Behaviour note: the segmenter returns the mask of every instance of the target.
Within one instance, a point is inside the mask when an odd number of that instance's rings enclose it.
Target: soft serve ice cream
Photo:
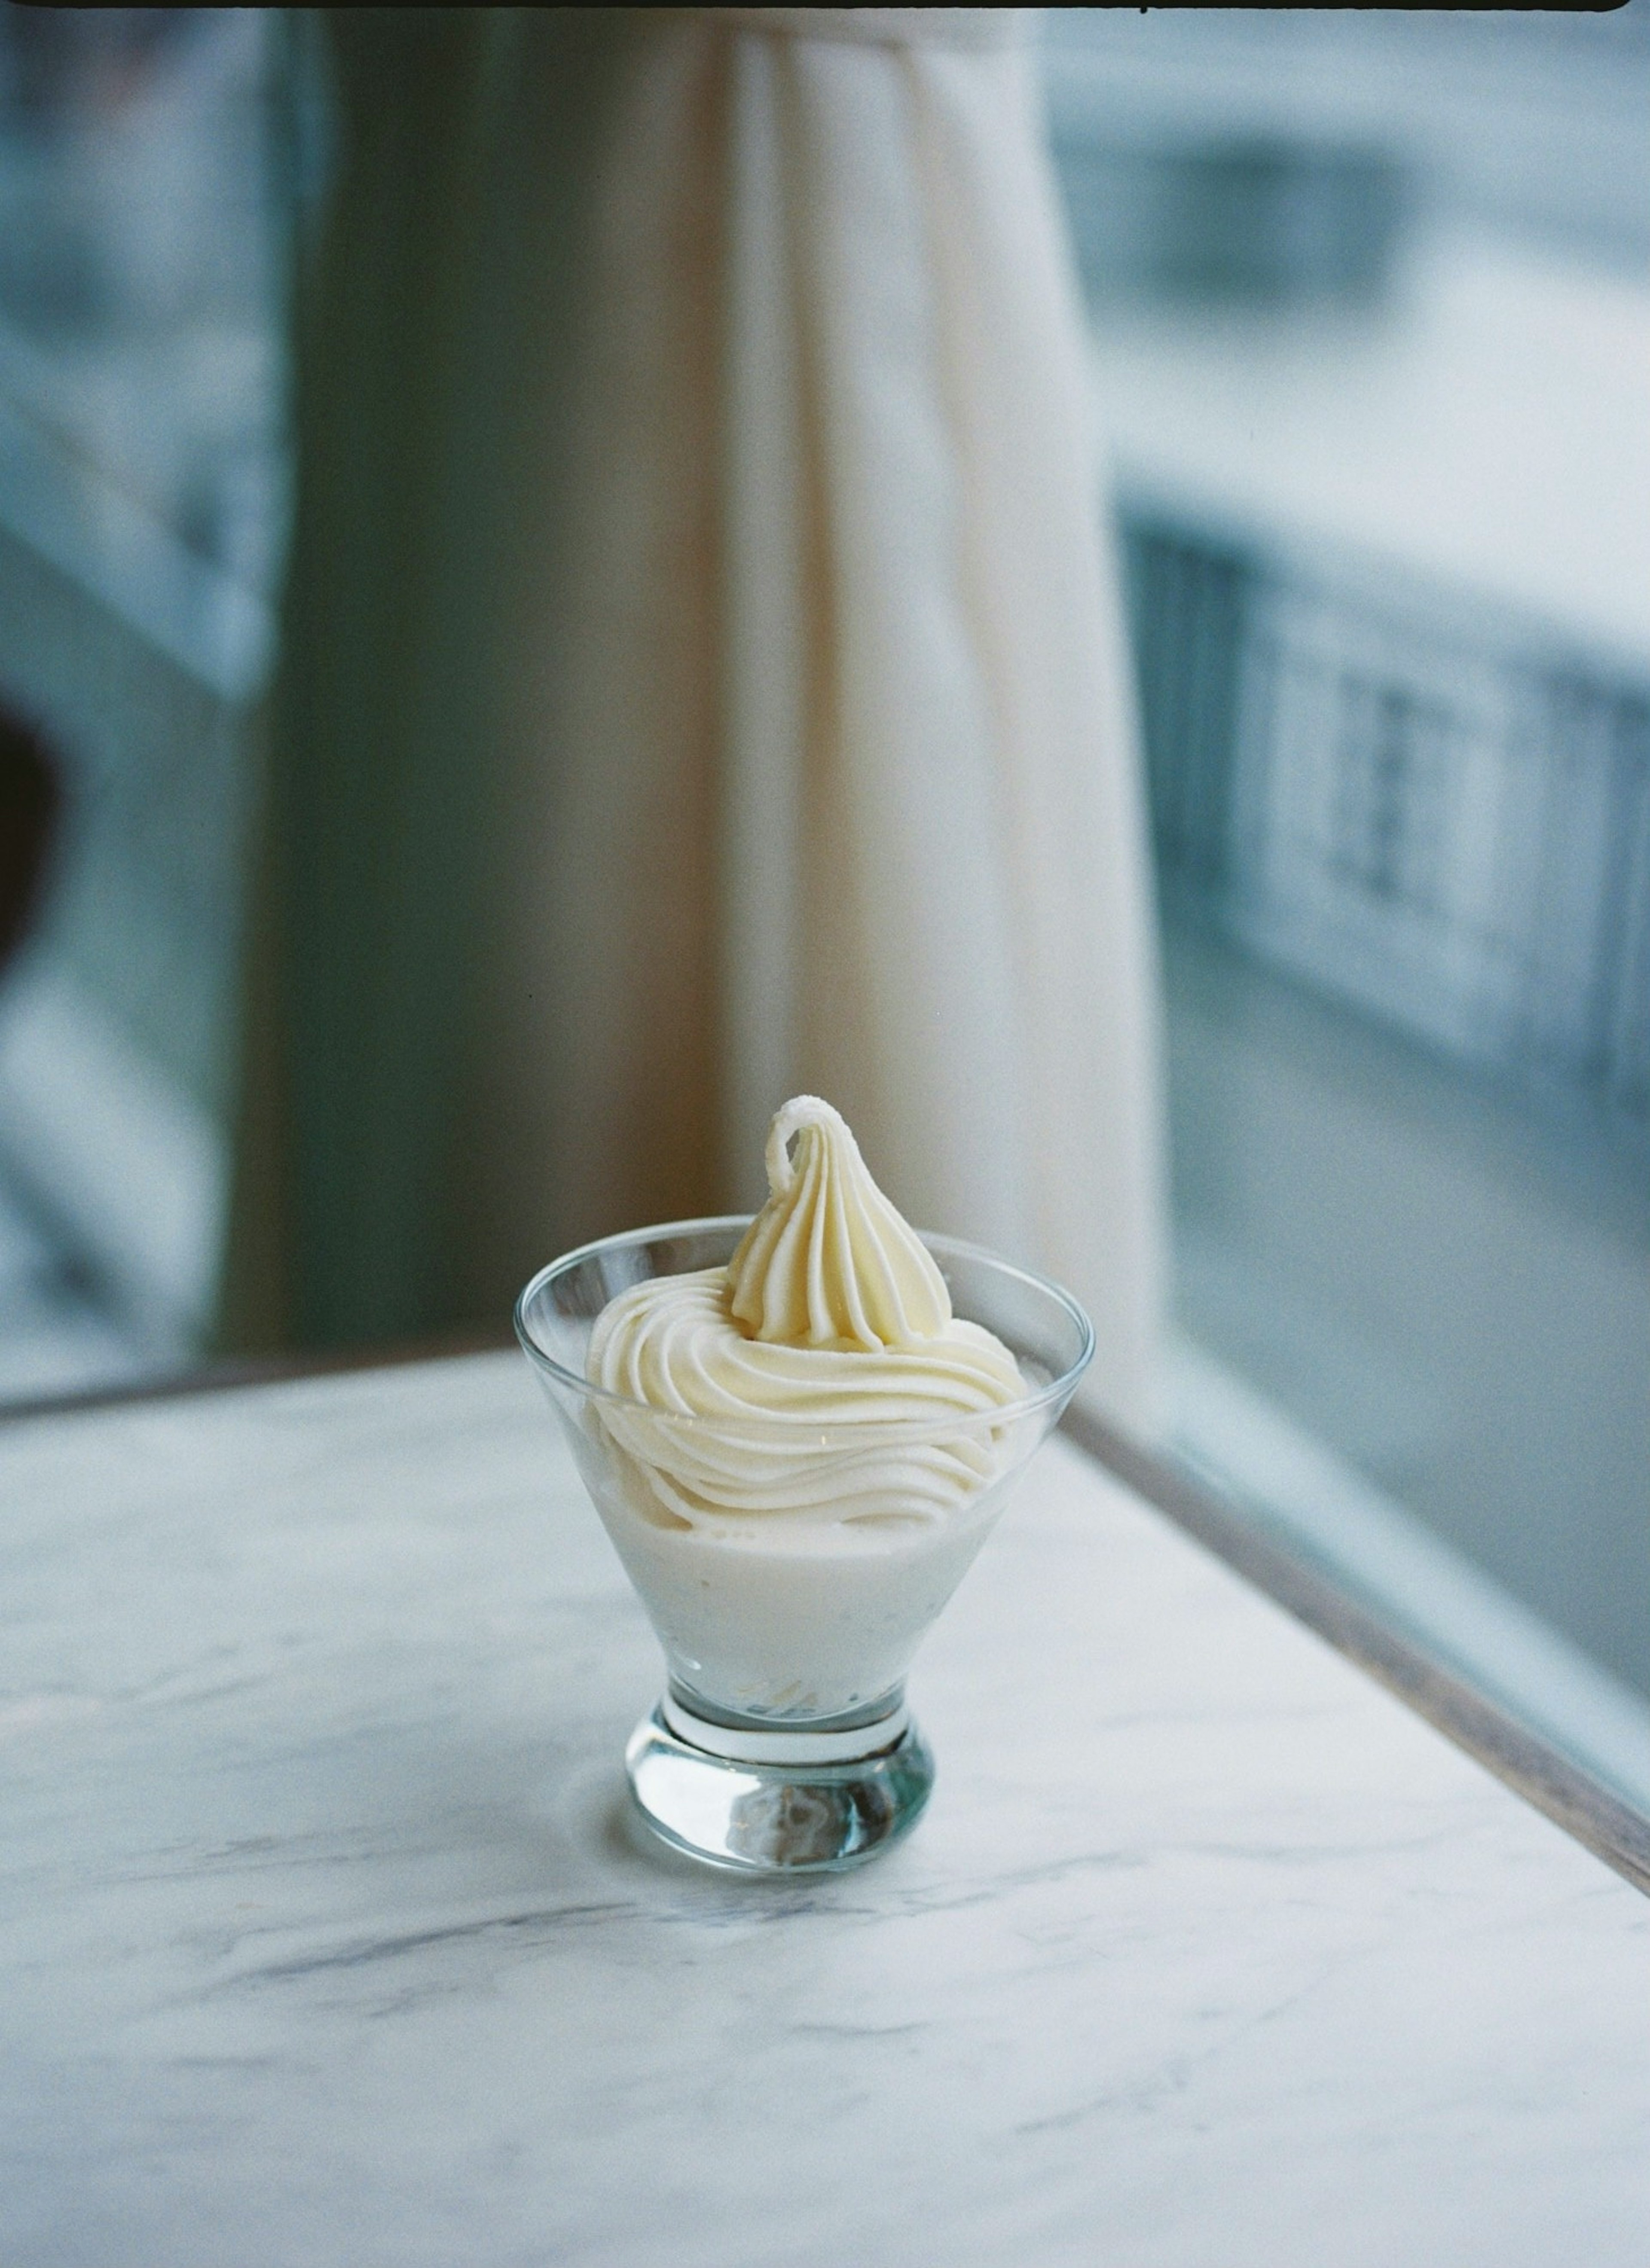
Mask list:
[[[827,1102],[801,1096],[777,1114],[766,1148],[770,1195],[726,1267],[650,1278],[617,1295],[597,1319],[588,1350],[587,1377],[604,1395],[592,1403],[586,1473],[615,1543],[661,1635],[678,1679],[703,1701],[756,1716],[831,1716],[868,1707],[899,1684],[914,1648],[983,1542],[1009,1459],[1007,1410],[1031,1390],[1009,1350],[981,1326],[957,1317],[934,1258],[873,1181],[846,1123]]]

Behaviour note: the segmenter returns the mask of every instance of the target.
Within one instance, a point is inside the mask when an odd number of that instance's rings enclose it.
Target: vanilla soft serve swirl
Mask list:
[[[1028,1388],[1011,1353],[986,1329],[954,1316],[946,1284],[930,1254],[872,1179],[849,1128],[830,1104],[806,1095],[786,1104],[772,1123],[765,1155],[771,1195],[726,1267],[650,1279],[615,1297],[597,1320],[586,1359],[589,1380],[632,1403],[600,1404],[600,1424],[630,1459],[651,1499],[650,1516],[694,1527],[776,1515],[812,1524],[931,1524],[976,1494],[1002,1467],[1002,1444],[989,1424],[945,1427],[1022,1399]],[[870,1420],[933,1427],[925,1439],[856,1447],[849,1429]]]

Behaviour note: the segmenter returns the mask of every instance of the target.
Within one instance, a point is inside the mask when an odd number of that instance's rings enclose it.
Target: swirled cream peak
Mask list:
[[[732,1314],[755,1338],[770,1344],[857,1349],[904,1348],[939,1336],[953,1322],[946,1283],[930,1254],[871,1177],[851,1131],[832,1105],[807,1094],[787,1102],[772,1121],[764,1154],[770,1196],[728,1263]]]
[[[980,1325],[955,1317],[937,1264],[871,1178],[848,1127],[828,1103],[800,1096],[773,1120],[766,1153],[772,1193],[726,1266],[647,1279],[615,1296],[595,1322],[586,1362],[591,1382],[622,1400],[604,1405],[599,1420],[667,1522],[691,1526],[762,1513],[806,1523],[933,1523],[980,1491],[998,1471],[1002,1453],[990,1415],[1020,1399],[1028,1386],[1011,1351]],[[854,1428],[892,1424],[917,1430],[893,1446],[879,1430],[855,1441]]]

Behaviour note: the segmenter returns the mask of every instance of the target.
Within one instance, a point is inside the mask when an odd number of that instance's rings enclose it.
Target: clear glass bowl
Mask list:
[[[1028,1385],[1022,1400],[974,1414],[825,1425],[793,1418],[704,1418],[666,1412],[589,1383],[584,1373],[593,1325],[610,1300],[642,1280],[726,1264],[749,1222],[740,1217],[668,1225],[613,1237],[564,1256],[533,1278],[516,1305],[517,1335],[560,1420],[594,1504],[666,1651],[667,1691],[633,1735],[626,1755],[631,1788],[645,1820],[666,1841],[715,1865],[762,1873],[841,1868],[866,1859],[913,1825],[932,1786],[932,1761],[904,1706],[904,1679],[914,1653],[985,1540],[1019,1472],[1063,1411],[1093,1352],[1093,1331],[1079,1303],[1056,1285],[954,1239],[924,1238],[947,1283],[955,1313],[987,1328],[1014,1353]],[[824,1512],[677,1517],[653,1478],[688,1483],[703,1461],[734,1454],[748,1474],[795,1475],[800,1460]],[[952,1507],[933,1517],[878,1506],[877,1476],[917,1458],[961,1476]]]

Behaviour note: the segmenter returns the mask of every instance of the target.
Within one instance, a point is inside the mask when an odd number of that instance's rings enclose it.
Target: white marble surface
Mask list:
[[[621,1742],[657,1686],[657,1653],[518,1359],[497,1357],[20,1424],[1,1429],[0,2258],[11,2268],[612,2263],[612,2268],[1639,2268],[1650,2255],[1650,1903],[1061,1443],[1050,1446],[919,1663],[912,1695],[940,1761],[935,1802],[910,1844],[858,1875],[777,1887],[699,1874],[633,1843],[619,1805]]]

